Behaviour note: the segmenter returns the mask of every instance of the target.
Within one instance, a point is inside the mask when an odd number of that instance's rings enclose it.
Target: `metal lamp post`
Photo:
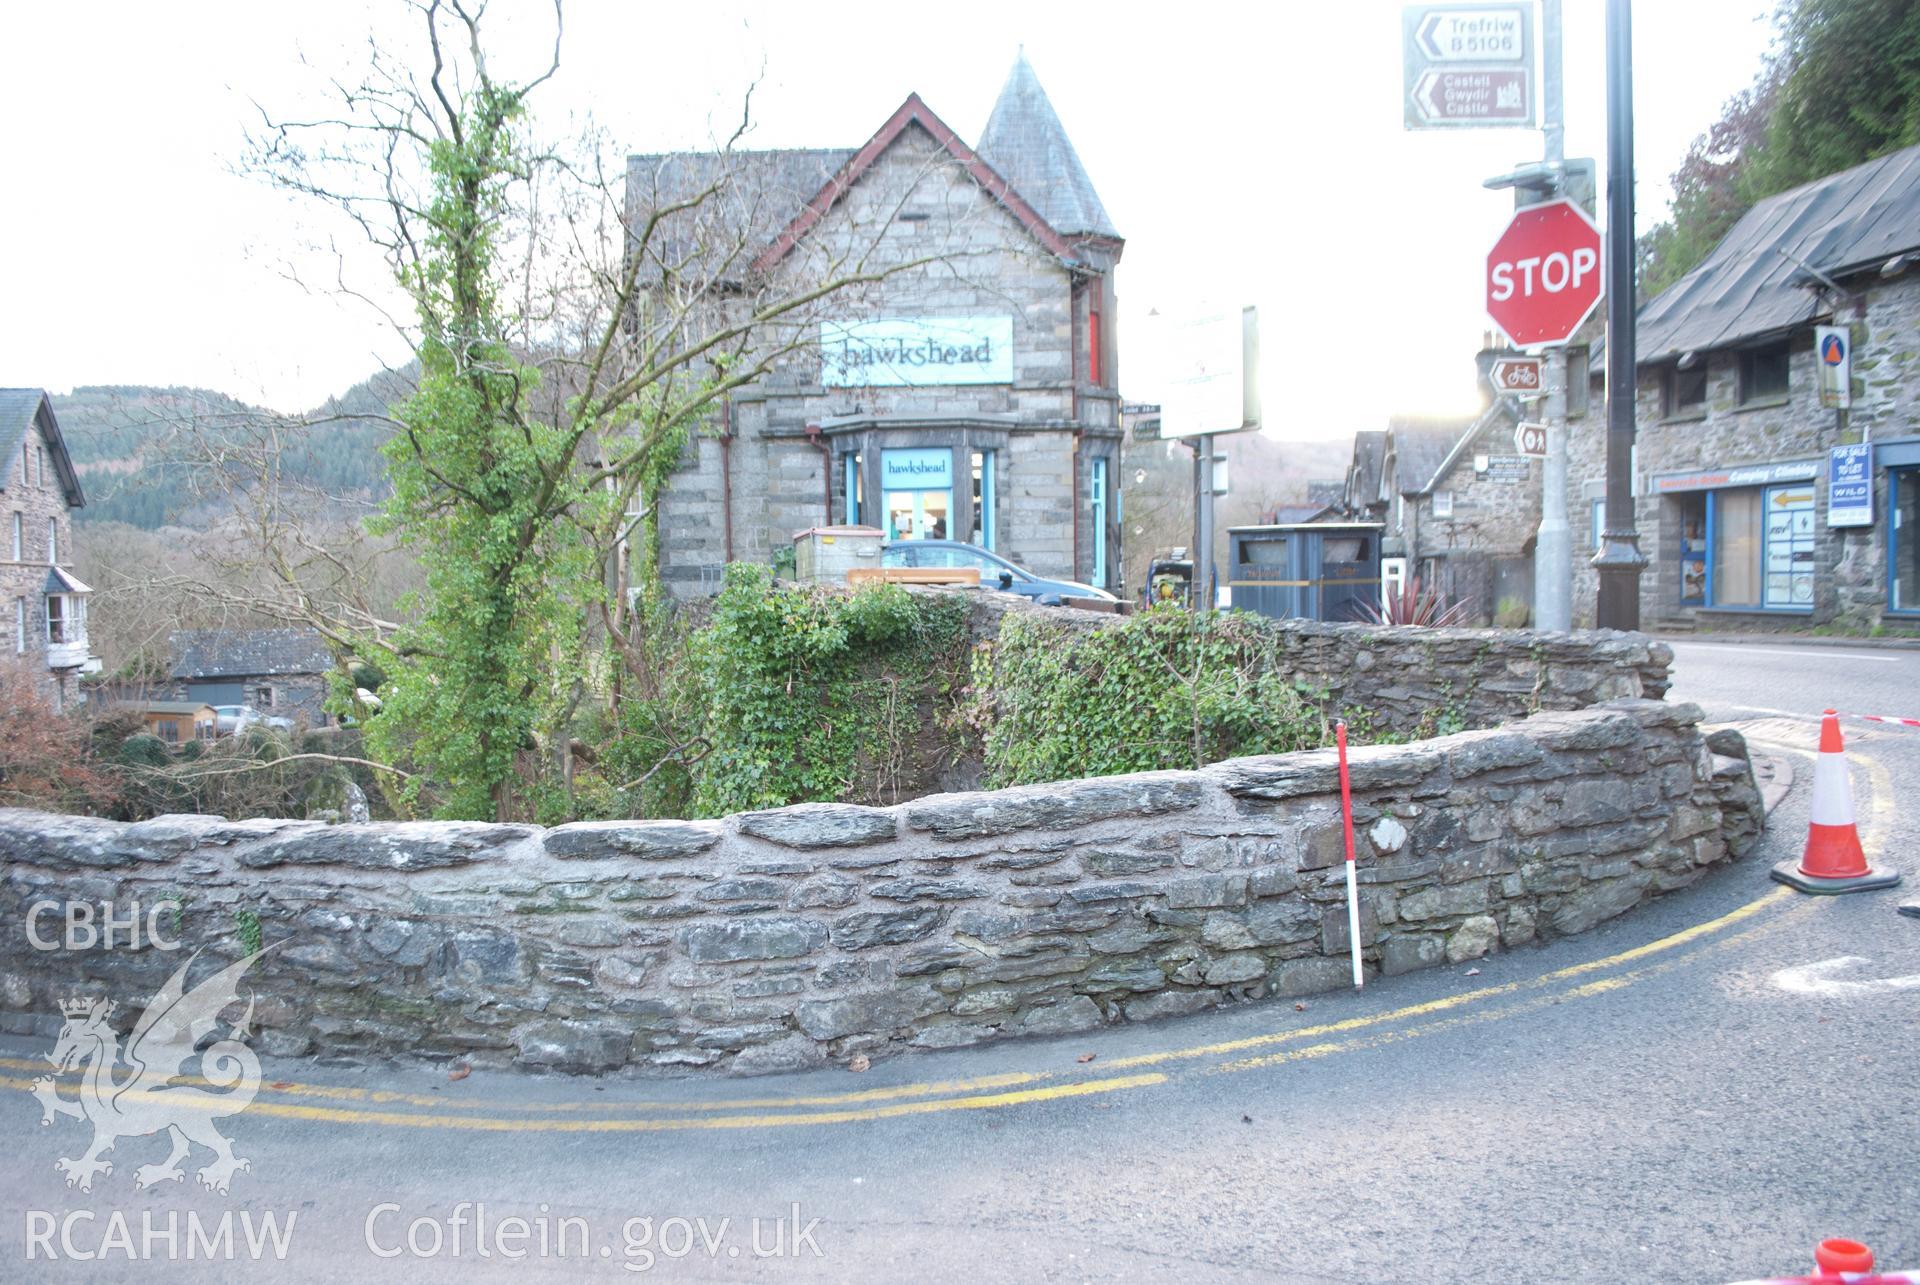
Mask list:
[[[1592,561],[1598,572],[1597,624],[1602,628],[1638,630],[1640,619],[1640,575],[1647,562],[1638,545],[1631,475],[1637,396],[1631,9],[1629,0],[1608,0],[1606,15],[1606,57],[1608,100],[1608,252],[1606,297],[1608,432],[1605,506],[1601,548]]]

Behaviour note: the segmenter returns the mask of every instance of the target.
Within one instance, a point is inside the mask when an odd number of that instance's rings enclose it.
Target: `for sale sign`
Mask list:
[[[1828,465],[1828,504],[1827,525],[1831,528],[1873,525],[1872,446],[1869,442],[1834,447],[1830,451]]]

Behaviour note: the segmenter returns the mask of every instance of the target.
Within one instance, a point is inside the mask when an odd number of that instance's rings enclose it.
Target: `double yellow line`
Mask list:
[[[1170,1081],[1169,1064],[1203,1062],[1205,1073],[1234,1073],[1364,1049],[1475,1023],[1497,1020],[1553,1004],[1613,991],[1686,962],[1682,958],[1561,990],[1559,984],[1675,950],[1750,919],[1791,895],[1782,887],[1719,917],[1642,946],[1523,981],[1490,986],[1384,1012],[1237,1039],[1112,1059],[1101,1070],[1139,1073],[1070,1079],[1065,1071],[1010,1072],[978,1078],[918,1083],[815,1096],[637,1102],[631,1108],[653,1114],[636,1118],[620,1115],[621,1105],[613,1102],[479,1103],[453,1110],[444,1098],[380,1090],[274,1081],[262,1085],[261,1097],[245,1109],[247,1114],[333,1124],[503,1132],[615,1133],[814,1126],[869,1122],[938,1112],[988,1110],[1147,1088]],[[0,1067],[20,1071],[44,1070],[33,1061],[0,1058]],[[1543,989],[1549,993],[1515,1006],[1489,1002]],[[0,1076],[0,1088],[31,1090],[32,1080]],[[1719,943],[1728,946],[1759,931],[1758,927]],[[1277,1053],[1268,1050],[1295,1043],[1304,1046]],[[165,1090],[145,1090],[134,1095],[145,1098]],[[1411,1022],[1406,1029],[1375,1030]],[[357,1105],[317,1105],[325,1100]]]
[[[1655,958],[1718,936],[1793,897],[1783,886],[1720,916],[1643,945],[1522,981],[1493,985],[1378,1013],[1235,1039],[1110,1059],[1093,1075],[1058,1069],[1009,1072],[973,1078],[923,1082],[824,1095],[645,1101],[479,1102],[456,1106],[443,1097],[376,1089],[271,1081],[262,1085],[260,1098],[245,1109],[248,1114],[336,1124],[497,1132],[613,1133],[815,1126],[870,1122],[940,1112],[989,1110],[1122,1092],[1164,1084],[1193,1063],[1201,1074],[1239,1073],[1361,1050],[1532,1012],[1550,1005],[1611,993],[1682,966],[1692,955]],[[1891,783],[1883,766],[1860,754],[1872,779],[1871,850],[1883,844],[1891,817]],[[1709,943],[1710,950],[1731,947],[1769,929],[1777,918]],[[45,1073],[44,1064],[0,1057],[0,1069]],[[31,1090],[33,1080],[0,1076],[0,1089]],[[182,1077],[178,1083],[207,1083]]]

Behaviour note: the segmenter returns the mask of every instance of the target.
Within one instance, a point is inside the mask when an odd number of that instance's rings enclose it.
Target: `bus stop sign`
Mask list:
[[[1519,209],[1488,255],[1485,284],[1487,313],[1516,347],[1527,348],[1565,344],[1593,312],[1602,294],[1600,231],[1573,200],[1559,199]]]

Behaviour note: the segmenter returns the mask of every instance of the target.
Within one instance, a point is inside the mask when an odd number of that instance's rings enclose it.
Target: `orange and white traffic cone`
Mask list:
[[[1896,871],[1869,867],[1860,843],[1842,737],[1836,711],[1825,710],[1814,774],[1808,839],[1800,862],[1783,862],[1772,867],[1771,877],[1805,893],[1834,894],[1898,886],[1902,876]]]

